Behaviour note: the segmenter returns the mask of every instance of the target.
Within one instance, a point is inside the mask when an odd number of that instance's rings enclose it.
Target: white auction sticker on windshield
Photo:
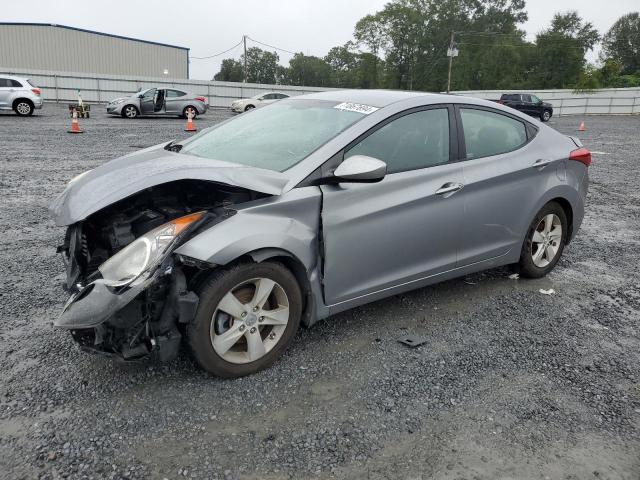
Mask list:
[[[378,108],[372,106],[361,104],[348,102],[344,102],[333,107],[336,109],[351,111],[368,115],[378,110]]]

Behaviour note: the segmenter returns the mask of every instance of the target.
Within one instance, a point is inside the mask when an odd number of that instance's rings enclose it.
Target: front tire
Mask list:
[[[122,115],[124,118],[133,119],[137,118],[139,116],[139,112],[137,108],[133,105],[126,105],[122,110]]]
[[[231,378],[252,374],[270,366],[279,358],[292,341],[299,326],[302,312],[302,297],[300,288],[293,274],[280,263],[265,262],[256,264],[240,264],[228,269],[217,270],[198,288],[200,301],[194,321],[189,326],[187,332],[188,343],[197,361],[203,369],[220,377]]]
[[[540,117],[541,121],[544,122],[548,122],[551,118],[552,115],[550,111],[548,110],[544,110]]]
[[[244,110],[246,112],[255,108],[255,106],[250,104],[251,105],[247,105]]]
[[[20,116],[29,116],[33,115],[34,110],[34,106],[30,101],[26,100],[17,100],[14,105],[13,108],[16,114]]]
[[[540,210],[531,223],[524,241],[518,266],[521,276],[529,278],[540,278],[546,275],[554,268],[561,256],[566,244],[568,225],[566,214],[563,208],[557,202],[549,202]]]

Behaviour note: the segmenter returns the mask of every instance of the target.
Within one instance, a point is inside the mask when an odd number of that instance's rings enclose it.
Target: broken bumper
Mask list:
[[[120,293],[102,280],[97,280],[87,285],[77,293],[71,296],[67,302],[60,317],[54,323],[54,327],[68,330],[94,328],[104,323],[117,312],[126,306],[149,286],[156,277],[152,277],[139,285],[127,289]]]

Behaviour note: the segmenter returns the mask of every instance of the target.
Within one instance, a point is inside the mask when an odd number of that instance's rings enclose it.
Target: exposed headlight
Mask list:
[[[104,262],[98,268],[104,279],[113,286],[124,286],[137,280],[163,259],[166,252],[177,236],[192,223],[202,218],[205,212],[200,212],[178,218],[156,228],[139,237],[123,249]]]
[[[128,99],[124,98],[122,99],[117,99],[110,102],[111,105],[117,105],[123,103]]]

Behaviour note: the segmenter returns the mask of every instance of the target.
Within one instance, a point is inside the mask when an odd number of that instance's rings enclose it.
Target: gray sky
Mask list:
[[[333,46],[340,45],[351,39],[355,23],[363,16],[381,9],[388,0],[284,0],[186,1],[180,2],[164,0],[147,1],[137,0],[31,0],[27,3],[3,1],[0,21],[9,21],[55,23],[188,47],[192,56],[205,56],[220,52],[236,44],[246,34],[259,41],[289,50],[322,56]],[[528,21],[523,27],[531,36],[547,26],[556,11],[577,10],[584,19],[593,23],[603,34],[618,17],[628,12],[640,10],[637,0],[527,0]],[[234,52],[211,60],[192,60],[190,68],[192,79],[210,79],[218,70],[221,59],[232,55],[239,56],[242,50],[239,46]],[[288,63],[290,55],[278,51],[282,63]],[[592,53],[589,59],[596,59]]]

